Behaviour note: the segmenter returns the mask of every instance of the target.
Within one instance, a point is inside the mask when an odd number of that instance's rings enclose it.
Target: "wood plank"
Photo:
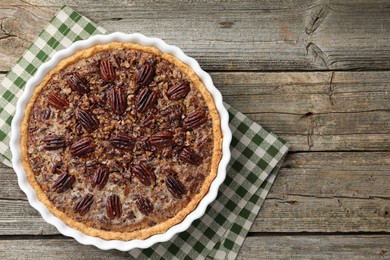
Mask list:
[[[390,246],[390,235],[373,235],[335,236],[320,236],[316,235],[310,236],[298,235],[300,236],[269,236],[247,237],[237,259],[326,259],[376,259],[389,258]]]
[[[40,215],[37,210],[36,210],[30,206],[27,200],[8,200],[0,199],[0,207],[7,210],[0,211],[0,235],[17,235],[21,234],[26,235],[45,235],[60,234],[55,227],[51,225],[46,223]]]
[[[287,1],[200,1],[182,1],[173,5],[168,1],[110,1],[109,5],[102,1],[45,1],[41,0],[27,1],[15,1],[11,4],[5,0],[0,0],[1,29],[0,36],[0,70],[8,70],[60,6],[66,3],[110,31],[122,31],[127,33],[140,32],[150,36],[162,38],[171,44],[179,46],[187,53],[197,59],[204,68],[210,70],[314,70],[386,69],[390,69],[390,47],[388,43],[390,38],[390,16],[387,2],[378,0],[369,2],[358,0],[345,2],[340,0],[331,2],[323,0]]]
[[[366,72],[274,72],[270,73],[254,72],[232,72],[228,73],[224,72],[216,72],[211,74],[215,85],[222,93],[227,103],[231,103],[238,109],[244,113],[267,113],[296,114],[302,116],[308,113],[316,114],[331,113],[341,113],[366,112],[378,110],[386,111],[390,109],[390,99],[388,81],[390,75],[390,71],[370,71]]]
[[[287,158],[273,187],[252,227],[251,231],[266,232],[345,232],[368,231],[389,231],[390,225],[389,189],[390,181],[390,153],[350,153],[290,153]]]
[[[28,240],[23,239],[5,240],[0,240],[0,259],[54,259],[58,260],[79,259],[77,260],[86,259],[95,259],[99,260],[114,259],[132,259],[127,252],[123,252],[116,250],[101,250],[93,246],[85,246],[72,239],[67,238],[49,239],[41,239]]]
[[[390,95],[388,83],[390,72],[308,72],[300,73],[296,72],[270,73],[220,73],[211,73],[215,84],[221,90],[225,101],[235,107],[266,128],[286,139],[292,146],[291,151],[356,150],[390,150],[390,127],[389,123],[390,119]]]
[[[363,199],[345,198],[320,198],[313,196],[296,196],[290,195],[280,199],[267,198],[250,231],[263,232],[361,232],[380,232],[384,231],[387,232],[390,230],[389,211],[389,200],[380,198]]]
[[[280,173],[251,229],[252,232],[336,232],[383,231],[390,232],[390,152],[311,152],[307,153],[290,153],[282,167]],[[18,187],[16,177],[12,170],[5,168],[0,168],[0,200],[0,208],[8,209],[0,212],[0,235],[18,235],[59,234],[54,228],[44,222],[37,211],[30,207],[25,196]]]
[[[322,152],[318,153],[314,152],[310,153],[289,153],[280,171],[275,183],[267,198],[282,199],[288,196],[311,196],[319,198],[354,198],[369,199],[378,198],[387,199],[390,195],[390,152]]]
[[[319,236],[321,235],[306,236],[302,235],[296,236],[270,236],[265,236],[247,237],[237,259],[259,259],[260,255],[262,259],[370,259],[388,258],[390,250],[390,235],[357,235],[351,236],[345,235]],[[130,259],[128,253],[115,250],[102,251],[92,246],[84,246],[72,239],[66,238],[49,239],[51,238],[21,239],[6,240],[6,236],[0,243],[0,259],[54,259],[58,260],[63,259],[90,259],[92,255],[94,259]]]
[[[27,200],[27,197],[19,187],[18,185],[17,178],[16,174],[13,169],[2,164],[0,165],[4,166],[0,168],[0,185],[1,189],[0,194],[0,199],[19,200]]]

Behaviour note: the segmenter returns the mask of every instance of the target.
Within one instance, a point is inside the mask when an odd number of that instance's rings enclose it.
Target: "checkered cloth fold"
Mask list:
[[[231,146],[232,157],[228,166],[226,179],[220,188],[217,199],[209,205],[204,216],[194,222],[187,231],[178,234],[169,241],[157,244],[147,249],[136,249],[129,251],[130,255],[139,259],[157,258],[170,259],[202,259],[206,258],[221,259],[234,259],[237,255],[252,224],[277,174],[284,157],[288,150],[288,146],[284,140],[269,132],[237,110],[225,104],[230,116],[229,124],[233,134]],[[104,34],[106,31],[67,6],[63,6],[27,50],[1,83],[0,90],[0,162],[10,166],[11,154],[9,148],[9,138],[11,122],[15,111],[16,102],[22,93],[26,83],[34,74],[39,66],[50,58],[57,51],[67,47],[77,40],[86,39],[93,34]]]

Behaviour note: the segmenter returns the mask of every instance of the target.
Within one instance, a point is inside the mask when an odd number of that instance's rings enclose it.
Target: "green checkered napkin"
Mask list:
[[[233,137],[231,145],[232,158],[228,166],[226,179],[221,186],[217,199],[208,207],[204,216],[194,222],[188,230],[177,235],[168,242],[159,243],[150,248],[141,250],[135,249],[129,252],[133,257],[141,259],[155,258],[172,259],[202,259],[206,258],[221,259],[234,259],[237,255],[252,224],[276,176],[284,157],[288,150],[288,146],[284,140],[267,131],[238,111],[226,104],[230,117],[230,127],[233,133]],[[63,6],[41,33],[38,38],[23,55],[1,83],[0,90],[0,161],[9,166],[11,157],[9,142],[10,127],[17,100],[22,93],[25,85],[41,64],[47,60],[57,51],[65,48],[77,40],[85,39],[94,34],[104,34],[106,31],[67,6]]]

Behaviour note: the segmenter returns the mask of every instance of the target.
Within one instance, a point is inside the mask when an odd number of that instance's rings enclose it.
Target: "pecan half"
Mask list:
[[[98,129],[99,125],[99,121],[97,117],[93,114],[90,112],[85,111],[83,110],[79,110],[76,116],[78,121],[83,128],[90,133],[91,133],[97,129]]]
[[[173,136],[173,135],[171,132],[167,131],[161,131],[152,135],[150,139],[150,143],[154,146],[158,147],[159,148],[170,147],[174,145]]]
[[[45,144],[43,148],[47,150],[55,150],[60,149],[65,147],[65,138],[61,136],[55,135],[48,135],[42,140]]]
[[[138,73],[136,77],[136,83],[138,86],[138,88],[137,89],[143,86],[148,86],[151,81],[152,81],[155,74],[155,70],[153,65],[152,67],[149,63],[145,63],[142,68],[138,71]]]
[[[61,97],[59,94],[53,92],[49,94],[48,94],[47,98],[48,102],[49,105],[53,107],[61,110],[65,110],[65,109],[69,104],[69,103],[66,98]]]
[[[183,121],[183,127],[187,130],[192,130],[198,127],[207,121],[206,112],[203,110],[197,110],[188,114]]]
[[[141,163],[137,165],[134,165],[131,169],[132,174],[143,184],[146,186],[150,186],[151,184],[155,182],[156,178],[155,174],[148,169],[144,164]]]
[[[155,118],[156,117],[152,114],[148,115],[143,121],[142,119],[141,126],[143,127],[147,127],[153,124],[153,122]]]
[[[90,209],[93,203],[94,199],[92,194],[87,194],[78,201],[74,208],[74,212],[77,213],[78,213],[82,216],[86,214]]]
[[[173,174],[169,174],[166,178],[166,181],[165,181],[167,189],[168,189],[173,196],[174,197],[177,199],[181,199],[183,195],[187,194],[186,193],[186,190],[184,185],[182,183],[177,177],[177,176]]]
[[[116,77],[115,70],[113,66],[109,60],[101,60],[100,63],[100,73],[103,81],[106,82],[110,82],[114,81]]]
[[[67,82],[71,88],[71,89],[80,93],[88,93],[90,90],[89,84],[87,80],[77,72],[75,72],[73,73],[68,75],[67,78]]]
[[[41,121],[45,121],[49,119],[51,115],[51,110],[48,106],[47,108],[39,110],[38,114],[37,115],[37,119]]]
[[[121,217],[122,211],[122,207],[119,196],[115,194],[111,194],[107,199],[106,206],[106,210],[107,214],[110,219],[113,219],[117,217]]]
[[[90,137],[84,137],[80,139],[72,144],[70,148],[70,151],[73,156],[78,156],[80,157],[85,156],[95,150],[95,146],[93,143],[93,139]]]
[[[114,147],[118,149],[127,150],[131,150],[134,148],[135,140],[136,139],[126,134],[120,133],[110,138],[110,144]]]
[[[197,166],[201,164],[203,159],[199,155],[195,153],[195,151],[187,147],[180,152],[179,159],[184,162]]]
[[[141,213],[142,213],[147,216],[151,213],[152,213],[154,209],[153,205],[149,199],[144,197],[140,197],[136,202],[136,204]]]
[[[168,92],[167,93],[169,99],[175,101],[182,99],[186,97],[190,90],[190,87],[188,83],[183,81],[174,85],[173,87],[169,88]]]
[[[75,181],[75,177],[66,172],[60,174],[56,180],[53,184],[52,187],[56,192],[61,193],[71,188],[71,187]]]
[[[108,96],[108,102],[114,114],[121,115],[126,111],[127,105],[125,94],[123,88],[112,88],[109,93]]]
[[[139,94],[137,97],[137,101],[136,103],[137,107],[137,111],[142,113],[145,112],[155,104],[157,100],[157,93],[148,89],[149,88],[144,88]]]
[[[91,186],[95,189],[96,185],[98,190],[102,190],[108,181],[109,177],[109,170],[108,168],[104,166],[101,166],[97,168],[92,178]]]

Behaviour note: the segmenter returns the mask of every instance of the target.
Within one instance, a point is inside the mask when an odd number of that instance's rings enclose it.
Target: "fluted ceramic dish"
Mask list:
[[[12,159],[13,168],[17,174],[20,188],[24,191],[28,198],[30,205],[39,211],[45,221],[55,226],[59,232],[66,236],[72,237],[82,244],[89,245],[93,245],[103,250],[116,249],[126,251],[136,248],[147,248],[158,242],[164,242],[169,240],[176,234],[185,231],[191,224],[195,220],[199,218],[204,214],[207,207],[216,197],[220,186],[224,180],[226,175],[226,167],[230,159],[230,152],[229,147],[232,135],[228,125],[228,113],[223,104],[221,94],[215,87],[209,74],[202,70],[196,60],[185,55],[182,50],[175,46],[169,45],[160,39],[147,37],[141,34],[112,33],[108,35],[99,35],[93,36],[86,40],[76,42],[69,47],[56,53],[51,60],[45,63],[39,68],[34,76],[28,81],[24,92],[18,101],[15,116],[12,122],[12,131],[10,143],[13,158]],[[21,124],[27,104],[31,97],[35,87],[43,80],[44,76],[56,66],[61,60],[72,55],[76,52],[96,45],[109,43],[112,42],[129,42],[136,43],[141,45],[155,47],[162,52],[172,55],[179,59],[193,69],[213,97],[220,119],[223,138],[222,143],[222,157],[219,164],[216,178],[213,181],[208,192],[199,203],[195,210],[188,214],[183,221],[169,228],[165,233],[153,235],[146,239],[142,240],[136,239],[127,241],[115,240],[106,240],[96,237],[86,235],[79,231],[68,226],[55,216],[38,200],[35,192],[30,185],[27,179],[26,174],[22,166],[21,149],[20,145],[21,135]]]

